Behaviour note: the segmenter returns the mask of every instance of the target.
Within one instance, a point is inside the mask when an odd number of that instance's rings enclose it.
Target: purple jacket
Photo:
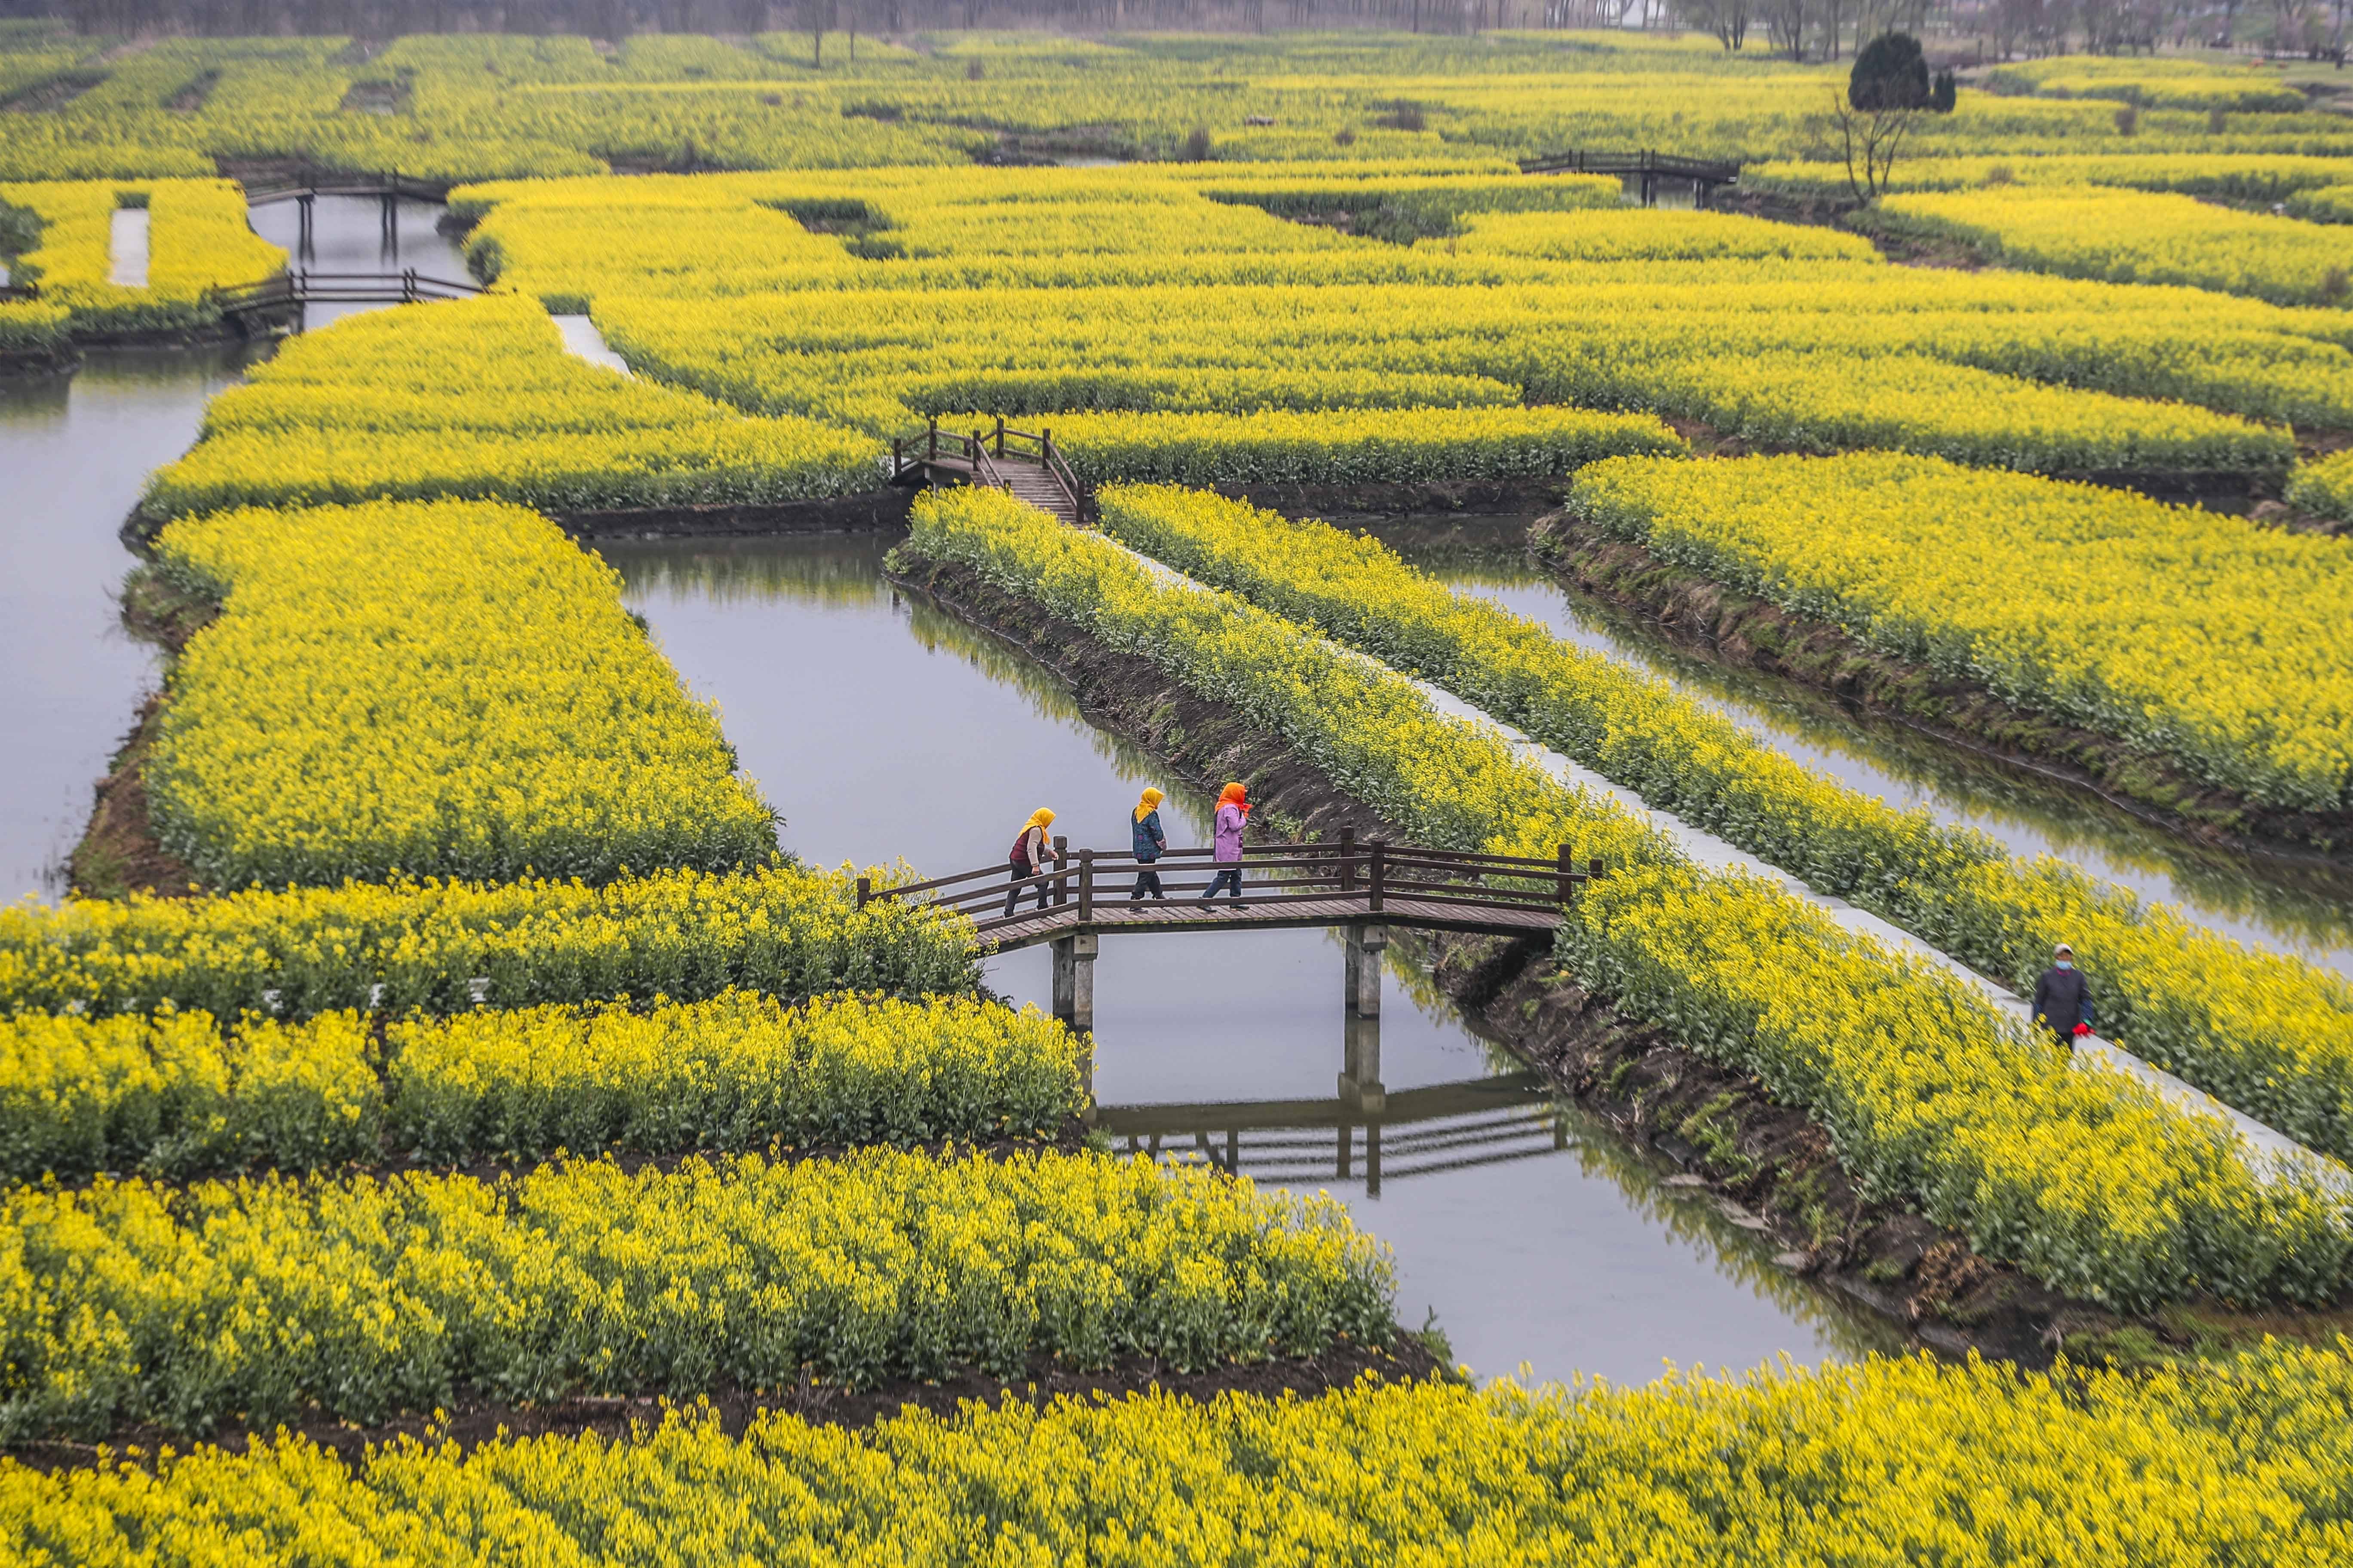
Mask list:
[[[1215,814],[1213,838],[1213,860],[1221,863],[1239,863],[1242,858],[1242,842],[1245,816],[1241,808],[1229,804],[1219,805]]]

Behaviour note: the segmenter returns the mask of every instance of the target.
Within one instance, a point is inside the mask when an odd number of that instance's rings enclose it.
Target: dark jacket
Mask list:
[[[2092,1001],[2087,981],[2080,969],[2061,970],[2054,965],[2044,972],[2036,986],[2031,1007],[2037,1021],[2062,1037],[2071,1037],[2077,1023],[2092,1023]]]
[[[1134,857],[1141,863],[1154,862],[1166,848],[1166,840],[1158,813],[1155,808],[1140,819],[1132,819]]]

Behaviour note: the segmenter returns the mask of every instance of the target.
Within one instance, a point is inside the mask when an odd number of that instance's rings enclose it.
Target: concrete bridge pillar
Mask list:
[[[1344,1068],[1338,1081],[1338,1097],[1360,1115],[1376,1118],[1385,1110],[1386,1099],[1380,1068],[1380,1018],[1381,976],[1386,946],[1386,930],[1381,926],[1360,923],[1346,927],[1344,986]],[[1367,1159],[1377,1159],[1368,1142]]]

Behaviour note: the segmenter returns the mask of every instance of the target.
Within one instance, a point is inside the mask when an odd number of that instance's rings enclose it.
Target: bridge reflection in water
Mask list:
[[[1367,1197],[1379,1197],[1384,1182],[1535,1158],[1569,1148],[1568,1122],[1535,1076],[1523,1073],[1460,1081],[1386,1094],[1354,1091],[1344,1076],[1342,1092],[1332,1100],[1101,1107],[1096,1124],[1125,1152],[1164,1158],[1197,1155],[1231,1173],[1287,1188],[1361,1181]]]

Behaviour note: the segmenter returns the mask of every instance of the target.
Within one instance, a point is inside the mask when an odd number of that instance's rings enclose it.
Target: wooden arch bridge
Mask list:
[[[1009,427],[1000,415],[992,426],[975,429],[969,435],[942,428],[934,416],[922,437],[892,440],[892,485],[972,484],[1001,489],[1073,526],[1090,519],[1092,499],[1047,429],[1030,433]]]
[[[1240,889],[1209,897],[1218,869],[1208,848],[1172,849],[1148,866],[1131,853],[1070,848],[1064,837],[1052,839],[1052,865],[1019,878],[1008,862],[929,880],[877,888],[868,877],[858,880],[859,906],[885,900],[971,918],[985,953],[1051,944],[1055,1014],[1075,1030],[1092,1030],[1093,965],[1103,935],[1339,927],[1347,931],[1346,1002],[1351,1017],[1378,1017],[1380,958],[1388,927],[1540,938],[1550,937],[1582,885],[1605,874],[1600,859],[1577,866],[1567,845],[1551,860],[1360,841],[1348,830],[1334,841],[1250,846],[1240,865]],[[1158,882],[1162,897],[1136,896],[1148,874]]]

